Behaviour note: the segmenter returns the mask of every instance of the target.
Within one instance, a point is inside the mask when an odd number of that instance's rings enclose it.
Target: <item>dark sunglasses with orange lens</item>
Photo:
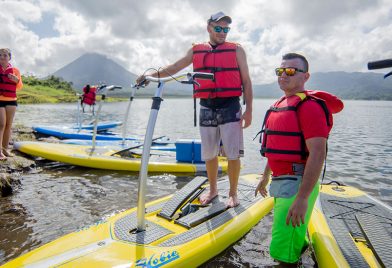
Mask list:
[[[284,73],[288,76],[293,76],[298,72],[306,73],[306,71],[304,71],[304,70],[293,67],[289,67],[285,68],[277,68],[276,67],[275,72],[277,76],[282,76],[283,72]]]

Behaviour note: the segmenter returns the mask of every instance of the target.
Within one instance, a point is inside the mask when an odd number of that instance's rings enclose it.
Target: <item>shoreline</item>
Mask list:
[[[38,171],[36,162],[32,159],[17,151],[12,148],[13,142],[20,141],[32,140],[36,140],[34,135],[32,129],[21,125],[16,125],[12,127],[12,144],[9,145],[9,150],[12,152],[13,156],[7,158],[7,160],[1,162],[0,169],[0,191],[1,197],[5,197],[11,195],[17,188],[21,183],[21,179],[24,174],[34,171]]]

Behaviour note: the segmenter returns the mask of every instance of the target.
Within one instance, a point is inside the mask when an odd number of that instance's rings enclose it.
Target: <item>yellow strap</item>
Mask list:
[[[301,99],[302,102],[306,97],[306,94],[304,92],[300,92],[295,94],[296,95]]]

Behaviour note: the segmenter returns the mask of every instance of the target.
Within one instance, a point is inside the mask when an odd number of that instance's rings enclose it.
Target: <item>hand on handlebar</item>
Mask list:
[[[145,86],[149,84],[149,82],[165,82],[169,81],[174,80],[181,83],[188,84],[195,84],[199,86],[199,84],[195,79],[203,79],[213,80],[215,76],[211,73],[191,72],[187,72],[185,73],[179,73],[172,75],[160,77],[157,77],[149,75],[142,75],[137,78],[135,87],[141,87]]]
[[[144,75],[139,76],[136,80],[136,86],[139,87],[143,87],[148,85],[150,81],[146,80],[146,76]]]

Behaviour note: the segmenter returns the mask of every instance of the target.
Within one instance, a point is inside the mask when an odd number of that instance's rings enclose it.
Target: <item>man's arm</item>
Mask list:
[[[286,220],[286,224],[289,224],[291,218],[292,226],[299,226],[305,222],[305,217],[308,205],[308,199],[319,178],[322,169],[326,154],[326,145],[327,139],[323,137],[314,137],[306,140],[306,145],[309,151],[309,156],[306,163],[304,172],[302,182],[297,195],[294,201],[289,210]]]
[[[159,77],[167,77],[175,74],[181,70],[185,68],[191,64],[193,60],[193,52],[192,48],[187,51],[186,55],[178,60],[174,63],[167,66],[159,70]],[[136,81],[139,84],[143,81],[145,80],[145,76],[149,76],[158,77],[158,72],[154,71],[154,72],[139,76]]]
[[[250,77],[249,72],[246,56],[246,54],[244,50],[241,46],[238,46],[236,54],[237,62],[239,66],[241,77],[243,88],[243,92],[246,105],[246,109],[242,116],[241,120],[245,123],[243,123],[243,128],[247,127],[251,124],[252,120],[252,106],[253,98],[252,85]]]
[[[271,170],[269,166],[268,162],[267,162],[262,176],[255,190],[255,198],[259,192],[263,197],[267,197],[268,193],[266,189],[267,184],[268,185],[271,174]]]

